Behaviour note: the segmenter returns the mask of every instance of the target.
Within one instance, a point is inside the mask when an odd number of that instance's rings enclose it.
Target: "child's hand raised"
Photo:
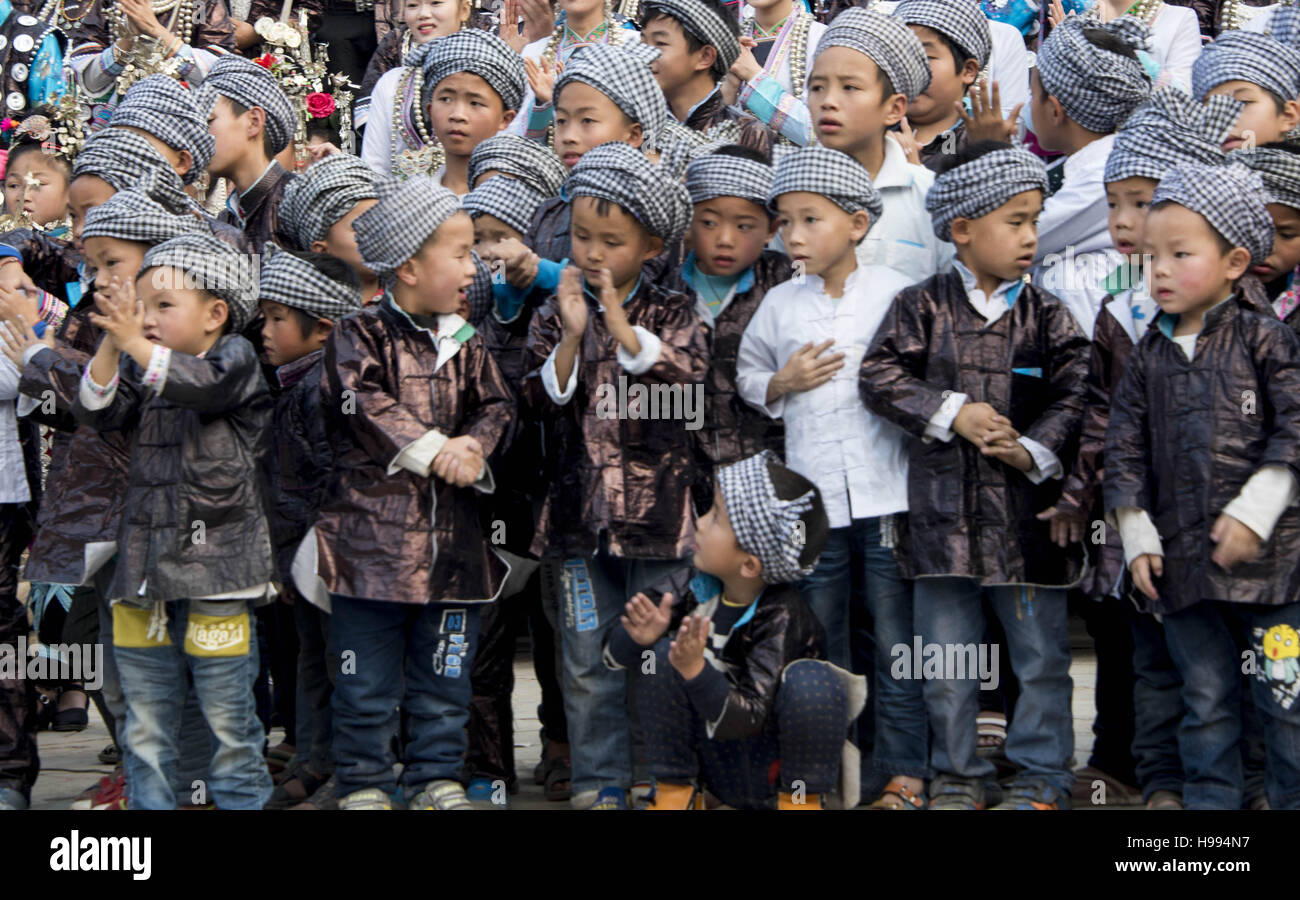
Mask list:
[[[0,350],[21,373],[23,366],[23,356],[30,347],[40,344],[50,347],[54,347],[54,337],[52,329],[47,328],[44,338],[37,338],[34,332],[22,315],[0,323]]]
[[[1159,596],[1154,584],[1154,578],[1163,576],[1163,556],[1151,554],[1141,554],[1132,561],[1129,566],[1130,572],[1135,584],[1144,595],[1153,600],[1157,600]]]
[[[582,286],[582,272],[574,266],[568,266],[562,273],[556,296],[558,306],[566,338],[575,341],[580,340],[586,328],[588,316],[588,309]]]
[[[27,323],[34,323],[40,319],[40,311],[35,292],[29,293],[22,290],[15,290],[0,286],[0,321],[12,321],[21,316]]]
[[[526,72],[529,84],[533,91],[538,105],[544,106],[552,102],[555,84],[563,69],[563,63],[557,59],[553,64],[544,57],[540,63],[525,57]]]
[[[705,663],[703,654],[711,627],[711,620],[699,615],[691,615],[684,619],[675,639],[670,643],[669,660],[673,666],[685,679],[690,680],[698,676],[703,670]]]
[[[117,347],[124,350],[127,343],[143,336],[144,305],[137,301],[133,282],[122,282],[115,278],[105,291],[94,293],[94,300],[98,313],[89,313],[89,320],[108,335]]]
[[[649,600],[644,593],[637,593],[625,606],[625,614],[619,619],[628,635],[639,645],[645,647],[653,646],[666,631],[670,622],[673,597],[672,593],[665,593],[658,606]]]
[[[1260,537],[1250,528],[1235,518],[1226,514],[1220,514],[1212,528],[1210,536],[1217,546],[1212,554],[1212,560],[1227,572],[1240,563],[1247,563],[1255,560],[1259,554],[1261,543]]]
[[[1018,119],[1023,103],[1013,108],[1009,116],[1004,119],[1001,112],[1000,90],[997,82],[993,82],[991,98],[987,80],[980,80],[971,86],[968,92],[971,102],[971,113],[967,113],[961,101],[954,102],[961,120],[965,124],[968,143],[984,140],[1011,142],[1018,131]]]
[[[788,393],[811,390],[828,382],[844,364],[844,352],[823,356],[835,342],[833,338],[819,344],[807,343],[796,351],[787,362],[773,377],[769,386],[769,403],[773,399],[772,395],[774,388],[778,396]]]
[[[483,452],[480,443],[471,435],[463,435],[448,440],[433,460],[432,474],[457,487],[465,487],[473,484],[481,476],[484,464]]]

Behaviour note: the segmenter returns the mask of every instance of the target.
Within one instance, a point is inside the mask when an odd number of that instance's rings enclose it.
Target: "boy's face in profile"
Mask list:
[[[116,189],[98,176],[83,174],[74,179],[69,186],[68,195],[68,205],[72,220],[72,231],[75,244],[80,244],[81,236],[86,214],[89,210],[103,204],[116,193]]]
[[[1271,203],[1266,206],[1275,225],[1275,238],[1269,257],[1262,263],[1253,266],[1252,270],[1263,282],[1268,283],[1291,274],[1300,264],[1300,209],[1276,203]]]
[[[468,157],[478,144],[507,127],[513,118],[516,111],[505,109],[501,98],[481,76],[459,71],[442,79],[436,86],[429,102],[427,113],[437,138],[449,154]]]
[[[571,223],[571,251],[573,264],[582,270],[587,282],[595,291],[600,283],[600,269],[610,269],[613,286],[617,289],[625,288],[635,282],[644,263],[652,259],[662,251],[662,240],[653,236],[632,216],[616,204],[580,195],[573,200]]]
[[[1030,190],[1015,195],[994,211],[974,219],[955,219],[953,225],[953,239],[963,260],[977,274],[991,275],[1003,281],[1019,280],[1032,265],[1038,242],[1037,225],[1043,202],[1042,191]]]
[[[1244,103],[1245,107],[1223,145],[1224,152],[1244,147],[1248,148],[1280,141],[1300,122],[1300,105],[1294,98],[1284,103],[1280,111],[1274,97],[1262,88],[1247,81],[1235,80],[1225,82],[1211,89],[1207,95],[1220,94],[1230,96]]]
[[[660,50],[661,56],[651,63],[651,68],[662,91],[667,95],[672,93],[688,83],[701,68],[705,70],[712,64],[714,51],[710,52],[707,45],[693,53],[689,51],[685,32],[678,20],[666,15],[659,15],[647,22],[642,37],[643,42]]]
[[[1030,118],[1034,134],[1042,148],[1054,151],[1059,149],[1061,142],[1060,133],[1064,124],[1055,122],[1056,106],[1043,86],[1037,68],[1030,68],[1031,99],[1030,104]]]
[[[865,234],[869,225],[868,213],[862,212],[850,214],[822,195],[809,192],[790,192],[777,197],[778,223],[787,253],[796,266],[801,266],[804,274],[821,276],[848,254],[853,254],[857,240]]]
[[[713,503],[709,511],[699,518],[696,524],[696,546],[692,563],[698,570],[722,579],[727,579],[739,576],[743,565],[754,558],[739,547],[733,528],[729,520],[720,488],[715,487]]]
[[[1115,249],[1126,257],[1138,252],[1142,245],[1147,212],[1155,189],[1158,184],[1156,180],[1140,176],[1134,176],[1105,184],[1108,211],[1108,230]]]
[[[253,136],[253,110],[248,110],[236,116],[229,98],[219,95],[208,116],[208,129],[215,139],[214,153],[208,167],[211,172],[225,174],[231,172],[238,161],[247,153],[250,146],[257,140],[259,146],[262,139],[260,130]]]
[[[188,287],[187,272],[178,269],[154,267],[141,274],[136,282],[136,297],[144,308],[143,335],[147,340],[178,352],[196,356],[212,348],[223,331],[229,315],[225,301],[195,287]]]
[[[327,253],[347,263],[362,277],[373,277],[373,273],[364,265],[356,243],[355,233],[352,227],[353,222],[361,215],[377,204],[377,200],[368,198],[360,201],[347,213],[336,222],[327,230],[324,240],[313,242],[311,249],[316,252]]]
[[[554,121],[556,150],[566,168],[571,169],[588,150],[610,141],[622,141],[638,148],[642,142],[641,124],[632,122],[609,97],[587,84],[577,81],[566,83],[555,102]]]
[[[290,307],[274,301],[262,300],[259,304],[264,316],[262,333],[264,351],[267,361],[274,366],[281,366],[301,358],[323,347],[332,327],[328,320],[318,319],[305,334],[303,317]]]
[[[927,90],[908,103],[907,116],[910,123],[924,125],[940,121],[949,116],[955,115],[954,102],[960,102],[979,73],[978,62],[969,58],[959,70],[952,50],[940,34],[932,29],[921,25],[909,25],[920,40],[929,62],[931,79]]]
[[[508,239],[522,240],[523,235],[518,231],[496,217],[489,214],[480,214],[473,222],[475,247],[489,246]]]
[[[883,139],[885,130],[901,120],[907,108],[906,100],[899,93],[886,97],[881,72],[873,60],[861,53],[844,46],[833,46],[818,54],[809,80],[807,101],[819,140],[824,146],[852,154]]]
[[[764,208],[745,198],[724,196],[707,200],[695,205],[688,237],[689,246],[695,253],[695,264],[706,275],[730,277],[738,276],[755,263],[761,255],[764,247],[774,232],[774,224]]]
[[[439,315],[457,313],[467,301],[467,293],[475,277],[475,267],[472,255],[474,236],[473,225],[467,213],[457,212],[441,224],[420,250],[397,270],[398,281],[406,287],[410,305],[404,307],[406,311],[420,315]]]
[[[86,261],[95,273],[94,286],[97,291],[105,291],[115,277],[122,285],[134,281],[143,262],[148,245],[140,242],[122,240],[115,238],[98,236],[88,238],[84,241]]]
[[[1145,252],[1150,255],[1149,289],[1158,306],[1166,313],[1199,315],[1227,297],[1236,279],[1244,274],[1249,264],[1249,252],[1243,248],[1224,249],[1222,240],[1203,216],[1179,204],[1167,203],[1149,211],[1144,241]]]

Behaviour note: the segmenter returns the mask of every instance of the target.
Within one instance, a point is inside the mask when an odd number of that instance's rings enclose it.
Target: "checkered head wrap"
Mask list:
[[[209,132],[205,114],[200,109],[194,93],[171,77],[159,74],[144,78],[131,86],[112,113],[109,125],[139,128],[160,140],[172,149],[188,151],[193,158],[193,164],[182,180],[187,184],[194,183],[209,165],[215,148],[215,139]]]
[[[1195,100],[1176,87],[1168,85],[1153,93],[1150,100],[1138,107],[1118,132],[1104,169],[1104,181],[1108,183],[1132,177],[1144,177],[1159,180],[1180,163],[1193,162],[1211,165],[1224,163],[1222,145],[1244,108],[1243,102],[1222,95],[1207,97],[1205,104]]]
[[[1235,150],[1228,154],[1227,161],[1244,165],[1259,175],[1266,193],[1266,202],[1279,204],[1300,210],[1300,154],[1273,147],[1258,147],[1250,149]]]
[[[869,228],[874,227],[883,212],[883,200],[872,184],[866,169],[848,154],[818,146],[808,146],[787,154],[777,163],[767,201],[768,208],[773,213],[777,213],[777,199],[780,195],[793,192],[809,192],[822,195],[847,212],[867,211],[870,221]]]
[[[152,144],[139,134],[119,128],[106,128],[88,137],[73,162],[72,178],[89,175],[101,178],[117,191],[132,189],[146,182],[148,195],[172,213],[181,213],[194,208],[191,198],[186,194],[181,180]]]
[[[1192,65],[1192,95],[1203,99],[1209,91],[1226,82],[1240,80],[1256,85],[1287,101],[1300,96],[1300,9],[1293,6],[1282,6],[1274,11],[1267,34],[1238,30],[1226,31],[1204,48]]]
[[[1259,263],[1266,259],[1271,251],[1275,233],[1274,224],[1267,210],[1268,195],[1260,176],[1243,165],[1210,166],[1193,163],[1176,166],[1157,186],[1152,199],[1152,205],[1167,201],[1178,204],[1203,216],[1216,231],[1235,247],[1243,247],[1250,251],[1252,262]]]
[[[571,55],[555,85],[553,96],[558,97],[566,84],[576,81],[583,83],[606,95],[625,115],[642,126],[645,148],[653,150],[668,118],[666,101],[650,67],[651,63],[660,56],[660,50],[636,41],[620,45],[594,44],[579,47]]]
[[[901,19],[878,12],[851,6],[834,18],[820,40],[813,58],[814,65],[817,57],[829,47],[844,46],[868,56],[889,79],[896,92],[904,94],[909,102],[928,88],[931,76],[928,60],[920,40]],[[808,72],[810,77],[814,67],[809,65]]]
[[[780,463],[779,457],[769,449],[719,469],[717,479],[726,512],[740,548],[758,558],[762,566],[761,576],[766,585],[795,582],[811,573],[815,565],[800,565],[800,558],[804,551],[802,517],[818,503],[819,495],[815,486],[800,497],[789,500],[778,499],[768,465]]]
[[[946,37],[958,46],[967,56],[976,59],[981,70],[988,62],[992,47],[992,40],[987,18],[976,0],[903,0],[895,9],[893,15],[908,25],[916,25],[928,28]]]
[[[391,275],[400,266],[415,255],[441,224],[460,209],[460,198],[428,176],[414,176],[403,181],[390,178],[376,179],[379,202],[353,221],[353,229],[364,266],[380,276]]]
[[[733,32],[714,10],[699,0],[652,0],[646,3],[645,21],[662,12],[680,23],[685,32],[701,43],[713,46],[718,53],[710,71],[718,81],[723,79],[738,58],[741,50],[737,34]]]
[[[484,172],[495,171],[524,182],[531,188],[549,198],[557,194],[566,174],[563,164],[555,153],[543,144],[513,133],[499,133],[478,144],[471,154],[468,163],[468,179],[471,186]]]
[[[689,225],[692,212],[689,195],[680,181],[670,177],[635,148],[623,142],[607,142],[587,152],[573,168],[560,193],[562,199],[569,203],[578,197],[585,196],[608,200],[626,210],[652,234],[658,236],[668,245],[675,244],[683,237]]]
[[[205,228],[177,236],[150,248],[145,255],[139,274],[156,267],[177,269],[186,273],[185,286],[204,290],[226,301],[232,332],[239,332],[249,323],[256,308],[258,289],[252,258],[214,237]]]
[[[1048,184],[1045,167],[1040,158],[1021,147],[995,150],[939,175],[927,193],[925,203],[935,235],[943,241],[951,241],[951,224],[956,217],[975,219],[991,213],[1019,193],[1037,189],[1047,196]]]
[[[772,187],[774,173],[773,166],[751,160],[712,152],[697,157],[689,163],[686,169],[685,185],[692,203],[696,204],[722,196],[743,198],[766,208],[768,197]]]
[[[485,182],[462,198],[461,206],[475,219],[484,214],[494,216],[521,234],[527,232],[532,219],[538,208],[548,197],[537,191],[525,181],[507,177],[495,177]]]
[[[1143,22],[1133,16],[1123,16],[1104,24],[1077,16],[1069,16],[1054,28],[1038,52],[1036,65],[1045,92],[1059,100],[1066,114],[1085,129],[1097,133],[1108,134],[1114,132],[1151,93],[1151,82],[1142,62],[1098,47],[1088,40],[1088,34],[1097,31],[1108,32],[1132,51],[1147,50],[1149,41],[1149,30]]]
[[[347,214],[358,203],[366,199],[377,199],[378,193],[375,184],[375,172],[357,157],[342,153],[329,156],[313,164],[299,177],[291,180],[279,205],[279,219],[290,233],[299,250],[310,250],[313,242],[324,239],[329,229]]]
[[[406,66],[423,68],[422,104],[427,106],[437,84],[450,75],[463,72],[479,76],[499,95],[507,110],[520,110],[527,84],[526,68],[522,56],[495,34],[476,28],[465,28],[418,46],[407,57]]]
[[[310,263],[278,247],[273,242],[267,242],[264,247],[260,268],[259,285],[260,299],[275,302],[333,322],[363,307],[360,290],[330,278]]]
[[[105,237],[154,245],[205,227],[200,219],[190,214],[173,214],[147,195],[144,189],[120,190],[104,203],[86,212],[82,238]]]
[[[266,69],[242,57],[228,54],[221,56],[208,72],[201,89],[201,108],[205,116],[210,112],[218,96],[223,96],[247,108],[260,107],[266,112],[265,129],[275,153],[284,149],[294,137],[298,121],[293,105],[279,85],[275,77]]]

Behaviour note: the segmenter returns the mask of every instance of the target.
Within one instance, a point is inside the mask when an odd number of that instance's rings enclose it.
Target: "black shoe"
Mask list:
[[[118,765],[121,761],[121,749],[113,742],[98,753],[97,758],[100,762],[106,765]]]

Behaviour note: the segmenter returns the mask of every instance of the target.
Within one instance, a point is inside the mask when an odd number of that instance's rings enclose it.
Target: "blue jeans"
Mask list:
[[[572,783],[574,794],[611,787],[628,788],[632,785],[633,767],[627,700],[627,672],[609,669],[603,663],[603,646],[611,628],[617,625],[626,603],[637,593],[686,564],[679,560],[649,560],[616,558],[603,549],[592,557],[565,560],[560,567],[560,623],[562,662],[562,690],[571,749]]]
[[[1255,669],[1251,690],[1267,750],[1267,796],[1271,809],[1294,809],[1300,806],[1300,660],[1295,654],[1300,618],[1300,603],[1266,606],[1204,601],[1163,618],[1169,653],[1181,674],[1186,711],[1178,735],[1185,776],[1183,804],[1190,809],[1236,809],[1241,807],[1246,787],[1241,748],[1243,729],[1242,696],[1243,649],[1251,651]]]
[[[340,662],[327,654],[330,615],[298,595],[291,609],[298,633],[298,649],[295,712],[295,752],[315,774],[329,774],[333,767],[330,749],[333,730],[331,704],[332,684]]]
[[[193,601],[180,600],[167,603],[169,644],[127,647],[128,638],[119,631],[115,636],[114,654],[126,703],[124,760],[131,809],[169,809],[195,801],[215,802],[221,809],[262,809],[273,788],[262,755],[264,736],[256,714],[252,685],[257,672],[257,654],[252,629],[253,616],[250,604],[225,603],[222,608],[235,611],[224,619],[236,630],[242,621],[244,639],[239,649],[210,651],[186,643]],[[202,745],[211,739],[186,710],[191,696],[216,743],[203,769],[182,773],[179,764],[188,757],[190,769]],[[195,797],[193,782],[206,779],[209,790]],[[149,610],[131,610],[132,614],[148,617]]]
[[[1133,664],[1134,732],[1132,748],[1136,769],[1137,783],[1146,801],[1156,790],[1167,790],[1182,794],[1184,778],[1177,740],[1178,726],[1184,715],[1181,678],[1170,657],[1162,625],[1152,615],[1138,611],[1126,597],[1123,601],[1133,641]]]
[[[759,734],[741,739],[721,740],[708,737],[705,722],[691,704],[682,679],[668,661],[669,638],[664,637],[654,647],[657,674],[632,673],[634,697],[645,728],[647,762],[651,774],[663,781],[686,784],[699,777],[704,786],[728,806],[744,809],[772,808],[778,791],[790,793],[798,783],[808,795],[827,793],[837,786],[847,722],[847,696],[840,678],[824,660],[795,660],[785,667],[767,721]]]
[[[928,730],[922,685],[918,680],[893,678],[891,648],[899,644],[911,648],[916,630],[913,620],[913,585],[900,576],[892,544],[893,516],[855,519],[849,527],[831,529],[815,570],[800,586],[801,593],[827,632],[827,660],[843,668],[850,668],[850,605],[866,611],[871,619],[870,639],[874,646],[873,662],[868,675],[874,722],[872,769],[882,782],[895,774],[923,778],[928,777]]]
[[[947,653],[958,646],[976,645],[986,632],[982,601],[985,595],[1005,631],[1011,663],[1021,684],[1005,745],[1006,758],[1021,769],[1017,781],[1050,787],[1068,799],[1075,779],[1069,765],[1073,743],[1066,594],[1065,590],[1009,586],[981,588],[973,579],[961,577],[926,577],[915,581],[915,626],[925,645],[937,644]],[[980,682],[972,673],[944,672],[945,677],[924,679],[924,694],[932,728],[931,764],[935,773],[983,780],[994,776],[995,765],[977,755],[976,722]]]
[[[435,779],[461,780],[466,741],[465,732],[471,695],[470,666],[478,638],[479,606],[453,603],[408,604],[331,595],[330,652],[340,663],[331,700],[334,727],[333,750],[338,797],[368,788],[378,788],[391,795],[397,791],[391,740],[397,729],[399,704],[407,716],[402,781],[409,797]]]

